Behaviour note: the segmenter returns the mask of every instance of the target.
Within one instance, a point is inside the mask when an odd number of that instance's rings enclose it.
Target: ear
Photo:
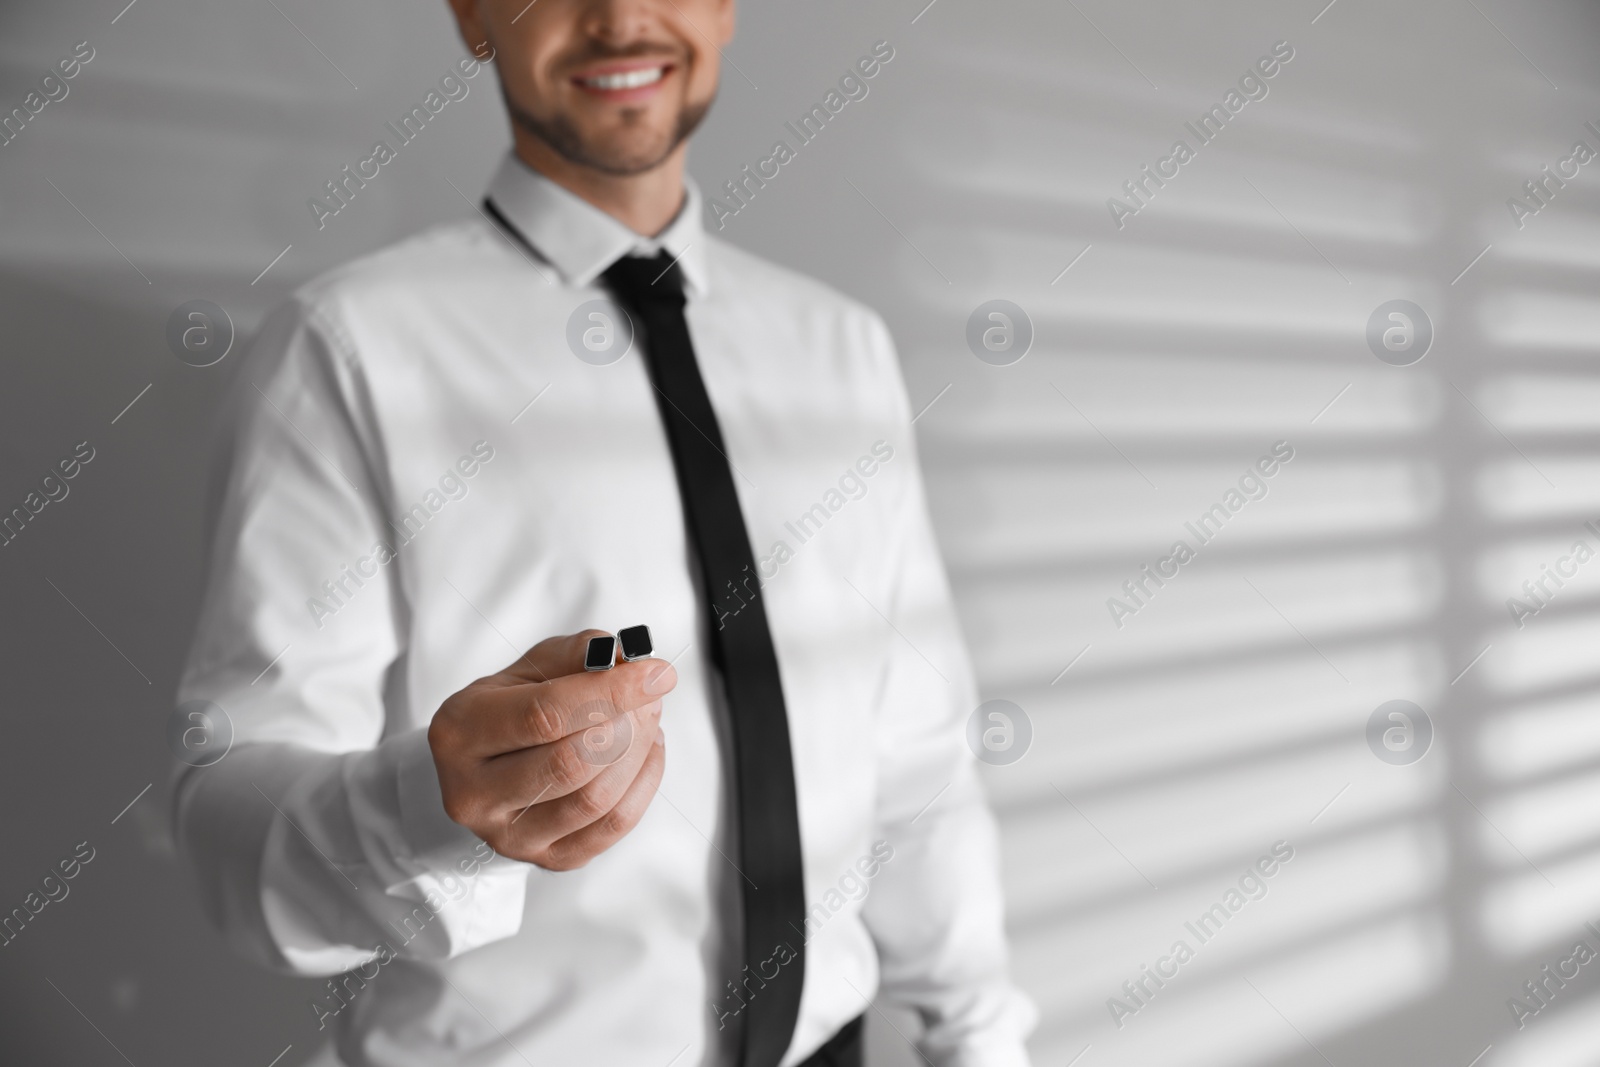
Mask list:
[[[717,43],[719,47],[725,46],[731,42],[734,36],[735,26],[735,0],[718,0],[716,17],[717,21],[716,30]]]
[[[447,0],[457,23],[459,34],[470,52],[476,56],[482,56],[482,48],[488,39],[479,11],[479,0]]]

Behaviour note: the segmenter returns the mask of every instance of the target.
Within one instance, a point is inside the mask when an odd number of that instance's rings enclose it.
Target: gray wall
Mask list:
[[[1459,1064],[1590,1064],[1600,1041],[1600,966],[1584,967],[1520,1030],[1505,1002],[1600,922],[1600,719],[1595,712],[1600,562],[1587,564],[1518,629],[1504,603],[1599,520],[1600,162],[1584,167],[1519,227],[1506,201],[1580,139],[1600,150],[1600,12],[1579,0],[1185,4],[1174,0],[1008,4],[898,2],[748,5],[692,169],[708,191],[758,159],[874,40],[892,42],[895,60],[723,230],[729,239],[862,296],[889,317],[918,407],[933,502],[985,693],[1024,708],[1034,735],[1025,759],[986,773],[1002,820],[1016,972],[1043,1010],[1033,1048],[1039,1064]],[[96,56],[0,155],[0,504],[7,510],[86,438],[96,457],[0,556],[5,625],[0,910],[9,910],[82,840],[97,851],[70,889],[0,952],[0,1039],[6,1063],[143,1064],[300,1063],[316,1043],[306,984],[234,963],[198,915],[163,828],[167,755],[162,729],[198,593],[202,501],[213,414],[238,360],[198,369],[174,359],[163,337],[169,312],[196,297],[225,306],[244,343],[266,308],[301,279],[420,227],[467,213],[506,139],[487,77],[320,233],[304,203],[462,54],[439,2],[98,2],[0,9],[0,106],[8,110],[79,40]],[[1295,58],[1120,229],[1105,203],[1231,87],[1281,39]],[[1135,614],[1114,622],[1106,603],[1280,440],[1295,457]],[[994,297],[1025,308],[1036,334],[1026,359],[1002,368],[975,359],[964,337],[969,313]],[[1436,334],[1426,358],[1405,368],[1378,361],[1365,338],[1373,309],[1398,298],[1424,307]],[[1419,762],[1383,763],[1365,740],[1373,709],[1399,698],[1425,710],[1434,738]],[[1278,840],[1295,854],[1205,945],[1185,930]],[[1117,1027],[1106,1001],[1182,937],[1197,951],[1147,1004]],[[875,1019],[881,1063],[921,1062]]]

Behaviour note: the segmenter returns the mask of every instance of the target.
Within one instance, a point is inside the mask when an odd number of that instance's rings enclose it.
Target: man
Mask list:
[[[266,323],[252,357],[216,526],[210,582],[180,699],[213,702],[234,733],[225,759],[182,771],[176,797],[178,832],[211,913],[240,951],[267,965],[329,979],[311,1009],[345,1065],[859,1064],[861,1019],[876,992],[921,1012],[924,1054],[937,1065],[1022,1065],[1032,1007],[1006,980],[995,837],[964,741],[974,691],[928,521],[902,383],[884,323],[867,308],[705,235],[698,193],[683,180],[687,138],[711,105],[733,21],[732,0],[451,0],[464,41],[497,64],[515,144],[491,185],[481,218],[427,232],[308,285]],[[591,637],[647,623],[659,655],[635,661],[584,663]]]

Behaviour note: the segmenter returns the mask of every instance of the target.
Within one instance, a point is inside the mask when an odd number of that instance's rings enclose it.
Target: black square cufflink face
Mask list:
[[[653,645],[648,627],[642,624],[622,629],[618,635],[620,640],[623,659],[630,662],[653,656]]]
[[[587,644],[584,662],[585,671],[601,671],[608,670],[614,667],[617,642],[616,636],[608,634],[591,638]]]

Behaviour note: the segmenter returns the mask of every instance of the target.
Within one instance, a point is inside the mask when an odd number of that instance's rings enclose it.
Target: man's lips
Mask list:
[[[588,95],[609,101],[624,102],[647,99],[658,92],[666,79],[676,70],[676,64],[666,60],[643,60],[621,63],[613,63],[583,71],[571,78],[572,84]]]

